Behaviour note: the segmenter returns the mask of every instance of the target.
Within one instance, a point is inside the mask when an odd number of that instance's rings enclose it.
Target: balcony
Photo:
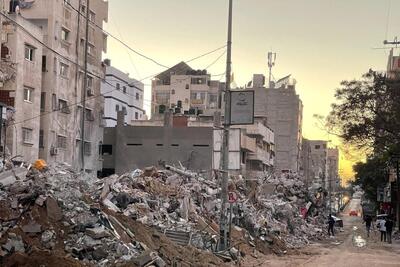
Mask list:
[[[247,136],[242,133],[241,136],[241,149],[245,150],[249,152],[256,152],[256,140],[255,138],[251,138]]]

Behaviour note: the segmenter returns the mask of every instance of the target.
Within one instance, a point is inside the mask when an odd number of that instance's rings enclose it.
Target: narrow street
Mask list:
[[[323,243],[316,243],[302,249],[295,253],[280,257],[275,256],[261,257],[253,261],[249,261],[242,265],[247,267],[254,266],[307,266],[358,266],[356,267],[366,266],[370,267],[377,266],[400,266],[400,240],[395,241],[391,244],[380,242],[380,234],[374,227],[368,239],[364,225],[361,217],[349,216],[350,210],[357,210],[361,209],[359,199],[353,199],[343,213],[341,217],[344,223],[344,229],[333,238],[327,238]]]

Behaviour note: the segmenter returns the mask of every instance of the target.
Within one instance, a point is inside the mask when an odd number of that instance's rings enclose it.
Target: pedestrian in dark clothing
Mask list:
[[[377,222],[377,227],[379,230],[381,234],[381,242],[386,242],[386,233],[385,220],[383,219],[378,219]]]
[[[328,220],[328,233],[330,237],[331,235],[334,236],[334,227],[335,221],[331,214],[330,213]]]
[[[386,230],[387,242],[391,244],[392,242],[392,234],[394,222],[393,221],[391,218],[392,217],[387,217],[385,224]]]
[[[367,235],[369,238],[371,227],[372,221],[372,217],[368,215],[365,217],[366,231],[367,229]]]

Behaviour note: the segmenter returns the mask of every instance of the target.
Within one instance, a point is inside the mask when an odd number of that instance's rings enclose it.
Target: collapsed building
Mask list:
[[[222,252],[216,251],[219,238],[218,224],[221,206],[220,187],[217,179],[208,178],[180,167],[165,165],[163,169],[150,168],[132,170],[122,175],[113,175],[103,179],[97,179],[82,173],[76,173],[69,165],[61,164],[45,168],[42,163],[31,166],[13,168],[0,174],[0,263],[5,266],[16,264],[40,264],[64,261],[70,266],[81,266],[88,263],[97,266],[113,266],[117,264],[128,264],[132,266],[203,266],[226,266],[252,256],[255,251],[265,254],[274,253],[281,255],[325,237],[324,223],[326,219],[320,192],[306,188],[299,177],[288,174],[278,176],[270,175],[247,182],[241,175],[232,176],[229,182],[229,189],[238,195],[237,202],[230,206],[232,228],[230,235],[230,249]]]

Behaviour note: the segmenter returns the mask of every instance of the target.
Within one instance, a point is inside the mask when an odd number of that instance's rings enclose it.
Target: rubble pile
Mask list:
[[[270,176],[259,181],[256,199],[253,204],[248,202],[244,204],[244,216],[245,220],[242,225],[247,225],[247,229],[254,233],[258,232],[261,239],[266,240],[268,234],[278,236],[283,240],[288,248],[297,248],[310,243],[310,241],[318,240],[323,238],[323,232],[326,215],[323,208],[318,208],[314,195],[314,191],[307,188],[298,176],[291,174],[283,174],[280,176]],[[318,209],[317,216],[307,216],[311,206],[315,209]],[[302,209],[305,209],[304,214],[301,214]],[[306,209],[307,205],[310,208]]]
[[[71,265],[87,264],[97,266],[112,266],[125,263],[131,266],[170,266],[177,262],[196,263],[192,266],[224,266],[223,261],[236,260],[255,249],[265,252],[285,253],[288,248],[297,248],[322,237],[324,218],[323,210],[319,208],[313,194],[304,185],[299,178],[293,175],[269,176],[261,179],[247,180],[240,176],[232,177],[229,183],[229,191],[237,193],[238,201],[229,207],[233,224],[230,249],[222,253],[215,253],[219,236],[218,223],[221,209],[220,188],[216,179],[207,179],[184,169],[167,166],[166,170],[158,170],[154,167],[138,170],[120,176],[114,175],[100,180],[89,175],[74,172],[68,165],[60,164],[41,171],[36,168],[20,168],[0,174],[0,261],[21,259],[23,255],[35,255],[39,257],[44,251],[63,259],[70,261]],[[314,216],[306,217],[312,206],[314,207]],[[240,251],[234,246],[240,243]]]
[[[130,229],[116,214],[99,204],[89,193],[98,191],[98,186],[106,188],[105,183],[88,175],[76,173],[66,165],[61,164],[42,172],[33,168],[12,179],[1,179],[0,200],[0,265],[16,259],[36,251],[51,251],[53,255],[64,257],[69,260],[79,260],[79,264],[86,264],[98,266],[112,266],[125,263],[131,266],[144,266],[151,263],[155,266],[161,267],[169,265],[164,259],[176,258],[175,255],[163,255],[163,259],[156,251],[151,250],[146,244],[136,239],[134,229]],[[155,204],[149,198],[146,204],[133,201],[136,205],[127,207],[127,216],[132,207],[144,213]],[[131,201],[131,196],[120,194],[117,198],[118,205],[122,206]],[[219,266],[222,262],[216,257],[212,255],[207,259]],[[143,197],[143,191],[133,191],[131,195],[137,198]],[[103,204],[113,210],[112,202],[104,198]],[[169,241],[163,240],[159,242],[169,247],[174,247]],[[115,190],[123,192],[122,188],[116,188],[117,184],[108,184]],[[142,233],[150,230],[142,227]],[[150,231],[147,235],[156,235]],[[137,188],[142,186],[136,183]],[[177,254],[180,249],[175,249]],[[120,208],[114,208],[118,212]],[[153,216],[148,219],[154,220]],[[100,192],[105,191],[99,188]]]

